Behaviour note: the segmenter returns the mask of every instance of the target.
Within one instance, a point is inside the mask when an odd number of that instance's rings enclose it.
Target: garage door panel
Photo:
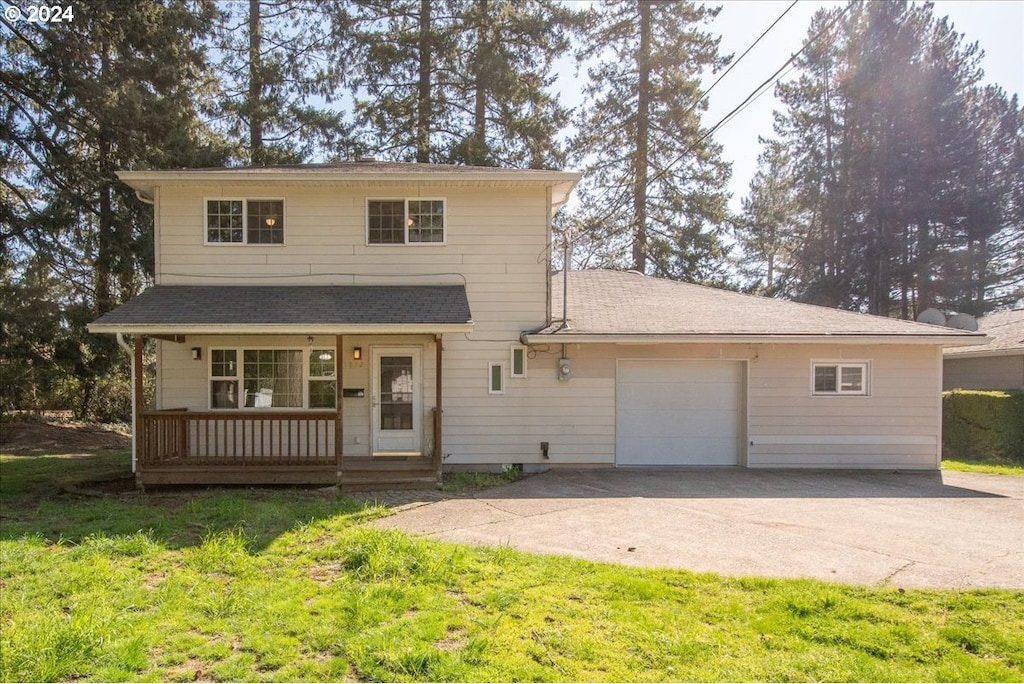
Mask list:
[[[675,408],[688,409],[714,408],[719,409],[734,409],[732,391],[733,383],[723,383],[717,382],[698,385],[690,384],[692,390],[681,394],[678,383],[630,383],[621,387],[618,395],[621,406],[627,406],[639,410],[657,410],[670,405]]]
[[[621,361],[618,369],[628,371],[629,381],[633,383],[691,383],[738,382],[741,377],[741,367],[734,362],[655,361]]]
[[[621,430],[618,435],[626,437],[642,437],[655,435],[661,437],[680,439],[700,436],[735,438],[737,431],[738,413],[734,411],[719,411],[708,409],[701,410],[688,410],[683,412],[672,410],[646,411],[620,411]]]
[[[618,465],[734,465],[738,463],[743,411],[743,364],[731,361],[630,360],[618,362],[616,397],[616,461]]]
[[[685,443],[673,439],[649,437],[630,439],[631,461],[619,465],[658,466],[691,465],[726,466],[736,465],[736,442],[730,438],[690,438]]]

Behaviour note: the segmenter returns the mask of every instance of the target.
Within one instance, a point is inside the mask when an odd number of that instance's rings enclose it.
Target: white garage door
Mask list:
[[[738,463],[742,409],[743,365],[738,361],[705,361],[625,360],[619,362],[617,372],[616,463],[627,466],[691,465],[734,465]]]

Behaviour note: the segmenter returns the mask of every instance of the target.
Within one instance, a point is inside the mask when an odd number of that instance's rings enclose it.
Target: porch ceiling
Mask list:
[[[95,333],[170,334],[235,333],[424,333],[469,332],[474,326],[464,285],[452,286],[154,286],[90,324],[89,331]]]

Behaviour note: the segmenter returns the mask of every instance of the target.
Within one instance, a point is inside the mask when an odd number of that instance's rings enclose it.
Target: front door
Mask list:
[[[391,348],[373,348],[373,456],[402,456],[421,455],[422,431],[420,425],[421,404],[420,349],[415,347],[395,347]]]

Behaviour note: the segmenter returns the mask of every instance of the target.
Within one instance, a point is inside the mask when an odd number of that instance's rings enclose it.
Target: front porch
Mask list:
[[[471,333],[473,323],[464,285],[433,284],[418,286],[335,285],[323,286],[154,286],[89,325],[90,332],[133,335],[133,465],[139,485],[186,484],[336,484],[346,489],[433,487],[440,478],[442,455],[442,357],[444,333]],[[146,339],[156,340],[152,406],[145,403],[143,352]]]
[[[195,364],[208,369],[204,383],[186,382],[183,396],[191,407],[164,409],[144,406],[143,352],[146,336],[137,335],[134,342],[135,394],[134,467],[139,486],[215,484],[331,484],[350,490],[434,487],[440,481],[442,445],[442,336],[329,336],[330,346],[324,344],[325,336],[307,336],[308,344],[299,348],[291,338],[247,337],[258,350],[251,354],[244,343],[236,350],[224,336],[161,337],[157,364],[164,376],[186,376]],[[252,379],[265,361],[269,339],[284,349],[269,352],[277,374]],[[297,395],[283,390],[299,386],[312,388]],[[421,359],[432,346],[435,354],[428,364]],[[275,402],[280,400],[299,403],[294,409]]]

